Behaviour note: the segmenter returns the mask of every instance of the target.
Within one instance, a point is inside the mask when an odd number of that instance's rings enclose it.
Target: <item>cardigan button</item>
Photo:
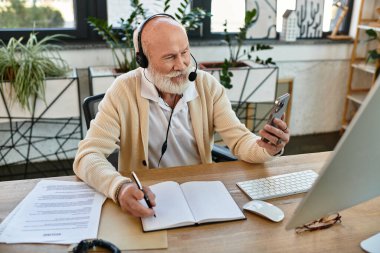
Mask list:
[[[143,166],[147,166],[147,164],[145,160],[142,161]]]

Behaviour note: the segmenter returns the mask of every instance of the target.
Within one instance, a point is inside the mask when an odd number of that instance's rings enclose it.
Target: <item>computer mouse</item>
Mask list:
[[[275,222],[279,222],[283,220],[284,216],[284,215],[283,211],[279,208],[275,206],[270,203],[259,200],[254,200],[247,203],[243,206],[243,209],[259,215],[268,219]]]

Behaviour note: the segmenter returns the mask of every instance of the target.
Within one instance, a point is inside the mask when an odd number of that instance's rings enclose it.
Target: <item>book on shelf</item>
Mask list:
[[[222,182],[218,181],[196,181],[179,184],[172,181],[166,181],[150,186],[151,190],[156,196],[156,205],[154,209],[156,216],[147,217],[141,218],[144,232],[180,227],[208,223],[228,221],[245,219],[244,215]],[[140,202],[146,205],[144,201]]]

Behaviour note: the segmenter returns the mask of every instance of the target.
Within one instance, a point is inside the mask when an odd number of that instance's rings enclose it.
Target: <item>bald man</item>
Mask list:
[[[185,29],[171,17],[166,15],[157,15],[144,22],[139,31],[140,45],[137,50],[140,58],[142,52],[146,56],[147,66],[143,63],[143,67],[129,72],[118,77],[107,91],[103,100],[99,105],[99,112],[91,124],[85,139],[80,142],[74,163],[74,171],[78,177],[119,204],[122,210],[138,217],[150,216],[154,214],[154,210],[139,204],[144,195],[129,178],[130,172],[161,167],[192,165],[212,162],[211,153],[214,131],[218,132],[235,156],[244,161],[252,163],[261,163],[272,159],[281,152],[289,140],[289,129],[284,121],[276,119],[277,128],[267,125],[259,132],[261,136],[269,140],[269,143],[263,142],[260,137],[253,134],[236,117],[222,85],[212,75],[198,69],[196,81],[189,81],[189,75],[194,69],[191,60],[189,41]],[[118,171],[105,158],[115,150],[119,149]],[[145,190],[153,207],[156,203],[154,195],[147,186]]]

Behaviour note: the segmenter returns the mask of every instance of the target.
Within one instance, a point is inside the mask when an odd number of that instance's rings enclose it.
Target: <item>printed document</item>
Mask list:
[[[9,243],[47,243],[66,244],[77,243],[82,240],[96,238],[98,231],[101,209],[106,197],[82,182],[75,182],[51,180],[41,180],[35,187],[8,216],[0,226],[0,242]]]

